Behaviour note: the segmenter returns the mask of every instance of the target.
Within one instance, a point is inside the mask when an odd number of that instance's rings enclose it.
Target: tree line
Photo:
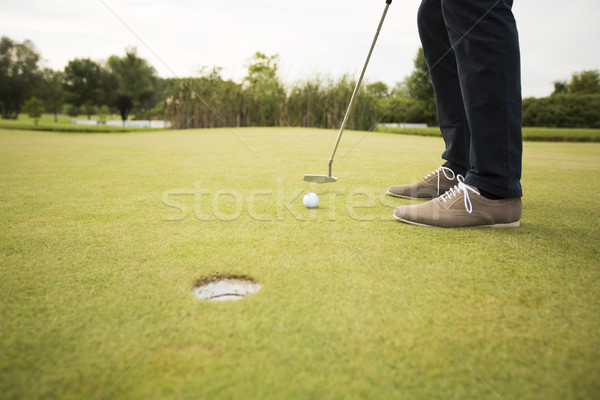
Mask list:
[[[227,126],[291,126],[333,128],[337,128],[345,113],[347,104],[354,88],[355,82],[347,76],[337,80],[316,77],[309,81],[300,82],[286,88],[277,76],[278,66],[278,55],[270,56],[257,52],[250,61],[247,75],[241,84],[222,78],[220,67],[205,71],[200,77],[182,79],[168,90],[164,109],[165,117],[177,128],[207,128]],[[354,111],[348,123],[349,129],[369,129],[377,117],[377,94],[368,89],[360,92],[355,101]]]
[[[356,83],[348,74],[338,79],[317,76],[285,86],[278,76],[278,56],[256,52],[249,62],[247,75],[241,84],[222,78],[220,67],[203,71],[200,77],[177,80],[178,84],[172,85],[166,92],[164,115],[176,128],[203,128],[227,126],[288,126],[330,128],[339,128]],[[368,83],[358,92],[353,110],[347,125],[349,129],[366,130],[373,129],[379,122],[424,122],[430,125],[437,124],[434,95],[422,51],[418,51],[415,61],[415,72],[391,89],[383,82]]]
[[[600,128],[600,70],[589,70],[573,73],[569,81],[554,81],[554,91],[549,97],[541,98],[528,98],[523,100],[523,123],[527,126],[558,127]]]
[[[319,77],[285,86],[278,75],[278,55],[269,56],[258,52],[249,60],[247,75],[241,83],[222,78],[221,68],[203,69],[197,77],[179,78],[160,78],[153,67],[145,60],[138,56],[135,48],[126,49],[124,57],[114,55],[103,61],[95,61],[88,58],[77,58],[70,61],[62,71],[39,67],[40,55],[31,41],[17,42],[7,37],[0,39],[0,111],[3,119],[16,119],[22,111],[35,115],[44,111],[56,114],[81,115],[105,114],[117,112],[124,121],[132,114],[139,119],[167,119],[176,128],[188,128],[230,126],[298,126],[332,128],[339,126],[355,84],[352,78],[345,76],[337,80]],[[356,129],[369,129],[378,121],[403,121],[407,119],[435,124],[435,108],[431,86],[427,74],[420,72],[417,84],[402,83],[392,90],[382,82],[372,83],[359,93],[349,127]],[[422,97],[424,84],[428,93]],[[394,101],[401,96],[403,101]]]
[[[356,82],[350,75],[339,78],[315,77],[289,85],[283,83],[278,74],[278,56],[257,52],[248,62],[247,73],[241,83],[223,78],[220,67],[202,69],[197,77],[179,78],[160,78],[153,67],[138,55],[135,48],[127,48],[123,56],[114,55],[103,61],[94,61],[88,58],[77,58],[70,61],[62,71],[39,67],[40,57],[32,41],[16,42],[7,37],[0,39],[0,107],[2,119],[17,118],[21,111],[44,110],[56,115],[62,112],[72,115],[118,113],[124,121],[132,114],[139,119],[164,119],[170,121],[174,128],[193,128],[235,126],[291,126],[337,128],[341,122]],[[392,88],[382,82],[367,83],[360,90],[348,125],[350,129],[370,130],[380,123],[419,122],[434,126],[437,122],[434,94],[422,50],[419,49],[414,60],[414,71]],[[555,91],[550,97],[538,99],[524,99],[524,126],[600,127],[600,74],[598,70],[574,73],[570,81],[555,81]]]
[[[27,40],[19,44],[6,36],[0,39],[0,110],[2,119],[16,119],[26,102],[42,105],[45,110],[56,115],[64,111],[71,115],[86,114],[89,118],[103,107],[105,111],[112,110],[118,112],[125,121],[131,112],[140,113],[148,112],[161,102],[161,80],[156,75],[155,69],[145,60],[138,56],[135,48],[126,49],[124,57],[112,56],[100,63],[87,58],[77,58],[69,61],[64,70],[54,70],[47,68],[39,68],[40,56],[32,42]]]

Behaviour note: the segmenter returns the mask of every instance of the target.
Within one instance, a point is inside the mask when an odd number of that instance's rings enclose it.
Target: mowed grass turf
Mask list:
[[[521,228],[511,230],[422,228],[399,223],[390,217],[395,206],[411,202],[382,195],[388,185],[415,181],[441,164],[442,139],[359,132],[346,132],[333,167],[339,183],[318,186],[301,181],[304,173],[325,174],[336,131],[300,129],[219,129],[119,134],[67,134],[0,130],[0,296],[2,307],[0,330],[0,391],[2,398],[236,399],[391,398],[426,399],[590,399],[600,394],[600,335],[599,250],[600,144],[526,143],[524,158],[524,214]],[[252,276],[264,286],[260,292],[237,302],[217,303],[197,300],[191,292],[196,279],[220,273]],[[302,195],[311,190],[320,195],[319,209],[309,210],[302,205]]]

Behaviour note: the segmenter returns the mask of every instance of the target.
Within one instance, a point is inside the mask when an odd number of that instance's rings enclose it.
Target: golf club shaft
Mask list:
[[[345,115],[334,147],[329,161],[329,176],[333,175],[332,174],[332,163],[344,130],[346,125],[354,103],[355,98],[362,82],[373,51],[386,16],[387,12],[392,0],[386,0],[386,5],[369,52],[365,63],[360,76],[357,82]]]

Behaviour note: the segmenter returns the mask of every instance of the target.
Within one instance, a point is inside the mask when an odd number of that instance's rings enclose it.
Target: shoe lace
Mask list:
[[[443,173],[445,177],[449,180],[454,180],[457,176],[452,169],[442,166],[428,174],[425,178],[426,179],[430,177],[437,175],[437,194],[439,197],[440,193],[440,181],[441,173]]]
[[[445,203],[449,200],[461,194],[459,193],[464,193],[464,200],[465,208],[470,215],[473,209],[472,204],[469,193],[470,192],[474,193],[479,195],[480,193],[475,189],[469,186],[464,183],[464,178],[460,174],[456,176],[459,183],[450,189],[441,196],[441,200],[445,202]]]

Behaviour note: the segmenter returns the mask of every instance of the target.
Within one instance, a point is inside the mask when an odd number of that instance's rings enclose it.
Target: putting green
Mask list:
[[[322,186],[301,181],[304,174],[326,174],[328,157],[337,132],[305,129],[217,129],[123,134],[67,134],[0,130],[0,298],[3,306],[0,334],[0,392],[3,398],[262,398],[558,399],[595,397],[600,391],[600,333],[599,252],[600,144],[526,143],[524,159],[524,214],[521,228],[509,230],[439,230],[405,225],[391,219],[392,207],[410,202],[381,195],[388,185],[415,181],[441,164],[442,139],[347,131],[337,152],[333,172],[339,182]],[[235,302],[199,301],[191,291],[196,280],[216,274],[250,276],[262,285],[260,292]],[[302,194],[312,190],[320,196],[319,208],[311,211],[302,205]]]

